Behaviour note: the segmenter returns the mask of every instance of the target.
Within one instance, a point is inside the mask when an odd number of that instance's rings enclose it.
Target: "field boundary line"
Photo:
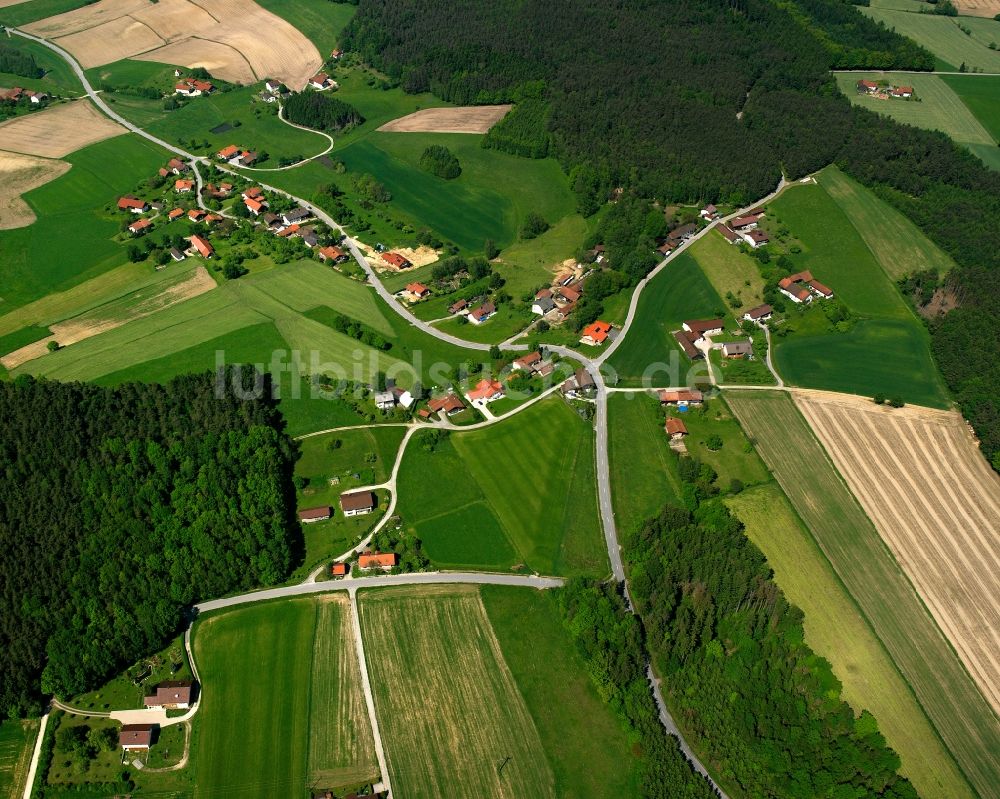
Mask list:
[[[380,779],[388,796],[392,797],[391,783],[380,730],[378,722],[368,668],[360,619],[360,610],[356,595],[356,588],[350,588],[349,593],[349,603],[363,691],[373,737],[373,741],[380,773]]]

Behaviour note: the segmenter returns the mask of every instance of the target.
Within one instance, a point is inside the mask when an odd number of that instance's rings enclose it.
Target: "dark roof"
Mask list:
[[[376,503],[375,495],[369,491],[360,491],[362,492],[347,493],[341,494],[340,499],[341,508],[345,511],[367,509],[374,508]]]
[[[316,507],[304,509],[298,512],[298,518],[301,520],[308,520],[329,518],[332,514],[332,508],[329,506],[319,506],[321,507]]]
[[[290,221],[296,221],[305,219],[311,216],[311,212],[304,208],[298,207],[293,210],[283,214],[283,218]]]
[[[768,304],[763,304],[747,311],[745,315],[754,320],[769,315],[773,312],[773,308]]]
[[[703,333],[704,331],[722,328],[724,327],[724,320],[720,319],[711,319],[709,320],[688,320],[682,323],[693,332],[699,333]]]
[[[689,358],[693,359],[701,357],[702,353],[694,346],[687,332],[682,330],[678,330],[673,333],[674,337],[685,353]]]
[[[676,241],[694,234],[698,229],[698,225],[693,223],[689,223],[676,228],[668,233],[668,239],[671,241]]]
[[[144,724],[132,724],[123,726],[119,734],[119,745],[124,747],[127,746],[151,746],[154,733],[156,729],[156,725]]]
[[[152,705],[183,704],[187,704],[191,702],[193,691],[193,682],[189,681],[165,681],[157,686],[155,692],[151,695],[144,697],[144,702],[147,706]]]

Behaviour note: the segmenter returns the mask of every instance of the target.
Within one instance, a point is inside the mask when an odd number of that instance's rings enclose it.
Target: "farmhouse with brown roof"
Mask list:
[[[184,709],[189,707],[193,696],[194,686],[192,681],[165,681],[157,686],[154,694],[145,696],[143,701],[146,708],[177,708]]]
[[[465,405],[455,393],[450,393],[445,396],[431,399],[428,403],[428,410],[433,413],[438,413],[443,412],[448,416],[458,413],[465,409]]]
[[[690,404],[699,404],[703,402],[703,392],[691,389],[685,389],[683,390],[663,390],[659,392],[659,401],[664,405],[676,405],[680,407],[684,407]]]
[[[468,313],[468,318],[470,322],[477,325],[486,321],[496,314],[496,307],[492,301],[487,301]]]
[[[733,219],[730,223],[730,227],[734,230],[738,231],[746,229],[752,229],[756,227],[760,219],[763,215],[762,213],[750,212],[752,213]]]
[[[408,268],[412,265],[410,261],[400,254],[393,252],[385,252],[380,255],[382,260],[391,267],[400,270]]]
[[[345,517],[367,514],[375,509],[376,505],[376,499],[374,494],[369,491],[360,491],[351,493],[344,493],[340,495],[340,504]]]
[[[309,508],[298,511],[298,517],[300,522],[306,524],[313,523],[330,519],[333,513],[333,509],[329,506],[319,506],[317,507]]]
[[[532,371],[535,366],[541,363],[543,357],[539,351],[534,351],[513,361],[512,368],[516,370]]]
[[[194,181],[187,179],[176,179],[174,186],[174,191],[177,193],[190,193],[194,187]]]
[[[724,327],[724,320],[720,319],[710,319],[708,320],[690,320],[682,322],[682,327],[685,331],[698,334],[699,337],[721,333]]]
[[[347,575],[349,570],[349,567],[347,563],[339,562],[331,564],[330,573],[330,577],[343,577]]]
[[[857,81],[856,85],[857,91],[872,94],[878,91],[878,85],[876,82],[864,79],[862,79]]]
[[[406,284],[405,293],[412,303],[418,301],[430,295],[430,289],[426,286],[418,282]]]
[[[349,257],[343,250],[335,246],[326,246],[318,250],[319,257],[324,262],[328,260],[336,264],[348,259]]]
[[[453,315],[461,312],[465,310],[468,306],[468,301],[464,299],[460,299],[448,307],[448,312]]]
[[[701,338],[698,334],[682,330],[673,331],[673,336],[687,357],[693,360],[703,357],[703,353],[694,344]]]
[[[157,729],[157,725],[147,724],[129,724],[122,727],[119,734],[119,745],[124,751],[147,750],[151,747]]]
[[[771,305],[767,304],[762,304],[745,312],[742,319],[755,322],[761,322],[770,319],[773,313],[773,309]]]
[[[117,204],[118,210],[127,210],[133,213],[142,213],[149,210],[149,204],[144,200],[131,196],[124,196],[119,199]]]
[[[195,234],[189,238],[193,250],[195,250],[198,254],[207,259],[211,258],[214,253],[214,249],[210,243],[202,236]]]
[[[665,433],[673,440],[679,439],[689,434],[682,420],[672,417],[668,417],[665,422]]]

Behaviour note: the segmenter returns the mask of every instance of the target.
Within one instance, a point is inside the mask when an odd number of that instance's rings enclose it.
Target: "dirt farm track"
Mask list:
[[[294,89],[301,89],[321,65],[322,60],[314,45],[292,25],[250,0],[141,0],[102,0],[96,3],[26,25],[25,31],[52,40],[72,53],[85,69],[130,57],[176,64],[187,67],[203,66],[219,78],[240,83],[247,83],[267,77],[278,79]]]
[[[898,409],[877,406],[869,400],[815,392],[795,392],[795,402],[992,707],[1000,713],[1000,478],[992,471],[980,453],[962,417],[958,413],[910,407]]]

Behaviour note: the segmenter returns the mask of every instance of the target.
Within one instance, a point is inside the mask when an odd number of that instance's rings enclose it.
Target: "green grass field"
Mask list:
[[[399,475],[398,510],[404,524],[417,532],[431,561],[443,567],[509,570],[520,564],[532,571],[565,575],[606,573],[607,563],[596,507],[592,428],[559,399],[546,399],[499,426],[463,433],[455,432],[432,453],[423,446],[425,436],[419,435],[409,444]]]
[[[728,401],[829,562],[889,653],[966,777],[982,796],[995,796],[1000,780],[1000,736],[994,715],[878,535],[787,394],[761,391],[732,392]]]
[[[945,80],[947,76],[907,73],[873,73],[837,73],[836,78],[841,91],[855,104],[890,117],[899,122],[930,130],[941,131],[958,143],[967,146],[978,155],[981,150],[996,149],[996,136],[985,127],[970,108]],[[883,100],[867,94],[858,94],[855,83],[862,78],[870,80],[886,80],[895,85],[912,85],[915,91],[915,98],[910,100],[896,99]]]
[[[596,224],[597,216],[585,219],[578,214],[570,214],[557,222],[547,231],[534,239],[515,242],[501,252],[500,262],[494,268],[507,279],[505,290],[515,298],[544,284],[550,284],[562,261],[572,257],[581,246],[586,237]]]
[[[648,284],[640,298],[633,326],[624,341],[613,354],[607,363],[618,373],[620,386],[643,386],[643,375],[649,374],[651,385],[678,385],[687,382],[688,371],[693,365],[680,350],[670,331],[679,329],[683,320],[714,317],[725,312],[725,305],[690,253],[682,253]],[[707,380],[705,365],[695,363],[696,374]],[[648,374],[649,367],[657,367]]]
[[[940,77],[961,99],[977,119],[985,128],[995,142],[1000,142],[1000,76],[980,76],[947,75]],[[969,148],[995,169],[1000,170],[1000,147],[993,145],[974,145]]]
[[[714,232],[704,236],[692,245],[688,252],[692,256],[719,296],[725,299],[727,307],[732,307],[727,295],[731,294],[741,302],[738,308],[739,314],[763,302],[764,281],[758,268],[756,260],[728,242],[720,233]]]
[[[257,0],[258,4],[280,17],[284,18],[314,43],[323,58],[327,58],[339,40],[340,33],[353,16],[356,10],[355,6],[349,3],[331,3],[327,0]]]
[[[940,407],[947,405],[947,394],[930,354],[929,335],[836,199],[827,190],[825,184],[801,186],[783,195],[768,206],[768,228],[787,227],[801,244],[802,252],[792,256],[796,269],[810,269],[817,280],[833,288],[837,301],[843,302],[855,316],[856,322],[848,332],[831,332],[819,308],[796,308],[790,301],[787,325],[793,332],[789,335],[772,337],[775,364],[780,374],[791,384],[859,394],[887,393],[900,395],[909,402]]]
[[[19,798],[23,793],[29,764],[39,725],[38,720],[8,720],[0,723],[0,795]]]
[[[162,150],[135,135],[123,135],[86,147],[64,158],[73,165],[69,171],[57,179],[23,196],[39,218],[31,226],[0,232],[0,279],[3,285],[0,313],[4,313],[55,292],[64,291],[126,262],[126,249],[111,238],[118,233],[119,218],[103,209],[141,180],[155,173],[166,157]]]
[[[67,62],[45,46],[21,37],[12,37],[9,41],[10,45],[18,50],[32,55],[38,65],[46,73],[40,78],[31,78],[0,71],[0,86],[8,87],[17,86],[37,91],[44,91],[52,95],[64,97],[75,97],[83,94],[82,86]],[[0,21],[5,20],[5,10],[0,10]]]
[[[78,8],[88,4],[89,0],[26,0],[25,2],[19,3],[0,10],[0,21],[9,26],[19,26]]]
[[[1000,42],[1000,21],[970,17],[954,18],[931,14],[925,14],[871,7],[859,9],[865,14],[915,41],[929,50],[943,63],[939,67],[955,72],[963,62],[969,70],[976,68],[988,72],[1000,72],[1000,52],[988,49],[990,41]],[[973,30],[972,36],[967,35],[959,28],[959,23]]]
[[[342,628],[349,624],[346,607],[328,598],[304,598],[257,605],[211,616],[198,623],[194,638],[195,655],[204,687],[191,757],[198,772],[194,796],[238,795],[245,797],[269,797],[295,794],[321,776],[335,780],[340,773],[371,772],[370,732],[360,693],[352,637]]]
[[[587,674],[586,665],[567,636],[558,606],[558,592],[541,592],[496,586],[481,586],[480,594],[504,657],[537,728],[555,778],[556,795],[575,799],[639,795],[634,772],[636,763],[630,744],[613,712],[603,703]]]
[[[937,269],[943,276],[955,266],[953,260],[922,233],[907,217],[832,165],[824,170],[818,176],[819,183],[847,216],[889,278],[894,282],[906,275],[929,269]]]
[[[474,799],[491,796],[555,797],[554,779],[539,732],[506,661],[477,590],[470,586],[443,586],[432,588],[406,588],[362,592],[359,609],[369,671],[394,794],[402,799],[439,796]],[[509,757],[502,773],[496,766]]]
[[[866,708],[874,714],[888,743],[901,757],[903,771],[923,799],[971,799],[973,793],[897,668],[777,484],[771,483],[747,490],[725,502],[744,524],[747,536],[765,553],[778,583],[790,601],[803,610],[806,641],[816,653],[830,661],[843,686],[843,697],[857,713]]]

